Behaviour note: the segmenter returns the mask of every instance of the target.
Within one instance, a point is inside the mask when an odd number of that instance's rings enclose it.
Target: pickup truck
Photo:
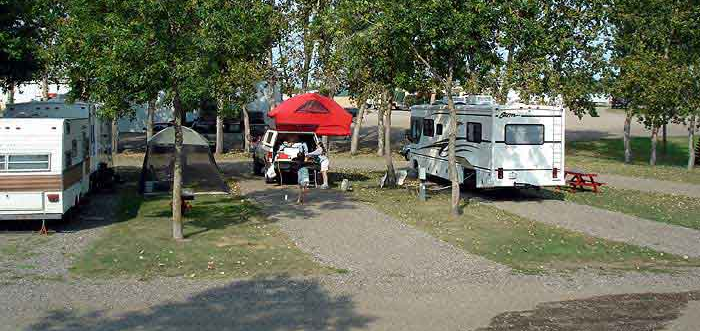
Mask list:
[[[284,141],[294,141],[303,142],[307,145],[309,152],[314,151],[319,144],[320,140],[314,132],[304,132],[280,131],[268,129],[259,141],[255,143],[252,149],[253,170],[256,175],[261,175],[265,176],[266,169],[273,163],[276,173],[276,178],[269,178],[266,176],[266,182],[270,183],[281,177],[296,179],[296,175],[292,176],[292,157],[278,150]]]

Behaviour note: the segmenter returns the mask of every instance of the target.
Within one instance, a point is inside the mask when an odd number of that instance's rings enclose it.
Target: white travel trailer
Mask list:
[[[18,118],[1,118],[0,123],[0,219],[59,219],[80,202],[100,178],[97,174],[99,169],[105,169],[110,165],[109,150],[103,147],[109,142],[109,137],[105,140],[94,134],[88,119]]]
[[[559,107],[528,105],[498,105],[486,103],[479,105],[456,105],[458,117],[456,144],[456,153],[458,176],[460,182],[471,188],[528,187],[558,186],[564,184],[564,148],[565,112]],[[411,143],[404,148],[403,153],[413,168],[425,168],[427,174],[449,180],[448,163],[448,135],[451,121],[448,108],[444,105],[418,105],[411,108],[411,128],[406,134]]]

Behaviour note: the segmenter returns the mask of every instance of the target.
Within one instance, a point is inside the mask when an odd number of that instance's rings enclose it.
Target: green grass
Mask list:
[[[432,192],[427,202],[418,202],[415,187],[383,190],[376,188],[376,180],[380,174],[366,174],[368,180],[354,183],[354,197],[358,200],[367,203],[399,220],[469,252],[509,266],[518,271],[529,273],[547,270],[559,272],[584,268],[593,268],[606,271],[617,271],[624,270],[673,271],[681,267],[697,267],[699,263],[698,259],[687,260],[675,255],[661,253],[647,248],[598,238],[527,219],[508,213],[489,205],[476,202],[463,205],[463,215],[454,219],[448,215],[449,199],[449,192]]]
[[[650,152],[650,139],[643,137],[632,137],[631,142],[631,147],[633,158],[632,164],[624,164],[623,139],[602,139],[594,141],[576,141],[568,142],[566,148],[566,164],[568,168],[576,168],[597,173],[603,173],[690,183],[699,185],[699,167],[690,170],[686,168],[688,157],[687,139],[683,137],[669,137],[667,152],[663,152],[661,140],[658,144],[658,165],[653,167],[648,164]]]
[[[333,273],[333,269],[320,266],[297,248],[278,228],[263,217],[258,207],[249,201],[227,196],[197,196],[192,209],[186,216],[184,227],[185,241],[171,240],[170,203],[168,197],[144,199],[131,190],[121,192],[119,223],[110,227],[102,237],[92,244],[71,268],[73,274],[85,277],[107,278],[124,276],[145,279],[162,276],[182,276],[190,278],[236,278],[284,274],[289,275],[299,275]]]
[[[699,230],[699,216],[701,212],[699,206],[699,199],[690,197],[621,189],[603,186],[598,193],[587,191],[580,191],[573,193],[563,191],[557,192],[550,190],[544,190],[530,193],[544,198],[564,200],[622,213],[646,219]]]
[[[26,260],[35,255],[34,250],[44,244],[48,239],[48,237],[38,235],[34,232],[29,234],[7,235],[4,241],[0,243],[0,261],[9,262],[18,262]]]

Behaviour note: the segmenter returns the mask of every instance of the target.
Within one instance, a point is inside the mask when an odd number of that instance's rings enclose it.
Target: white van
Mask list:
[[[564,184],[564,153],[565,111],[560,107],[533,105],[497,105],[486,103],[482,104],[456,104],[458,118],[456,144],[456,157],[459,182],[473,188],[558,186]],[[428,175],[449,179],[448,148],[448,136],[451,120],[448,108],[444,105],[419,105],[411,108],[411,127],[407,134],[410,144],[404,147],[402,152],[413,168],[425,168]]]
[[[110,150],[104,141],[110,141],[109,132],[105,133],[108,137],[101,137],[97,128],[90,125],[89,119],[19,118],[1,118],[0,123],[0,220],[9,219],[60,219],[67,212],[77,205],[88,193],[96,180],[97,169],[111,167]]]

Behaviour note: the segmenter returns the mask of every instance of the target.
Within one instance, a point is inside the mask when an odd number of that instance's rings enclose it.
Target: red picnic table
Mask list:
[[[603,185],[606,183],[598,182],[594,178],[598,176],[598,174],[589,172],[582,171],[577,169],[569,169],[565,171],[565,182],[571,187],[571,192],[575,192],[577,188],[584,189],[584,187],[591,187],[593,192],[598,192],[598,187]],[[569,180],[567,176],[571,176]]]

